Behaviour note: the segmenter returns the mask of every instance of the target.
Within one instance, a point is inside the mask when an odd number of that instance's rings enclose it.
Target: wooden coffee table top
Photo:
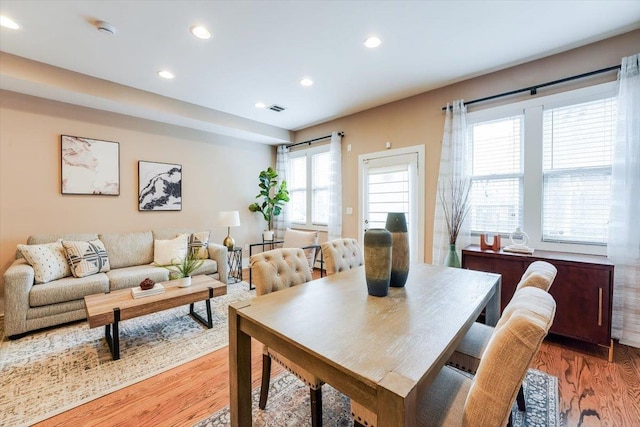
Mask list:
[[[85,297],[85,308],[90,328],[108,325],[114,322],[114,316],[113,309],[120,308],[120,320],[125,320],[192,303],[209,299],[209,288],[213,288],[213,297],[227,294],[227,285],[206,275],[200,275],[192,277],[192,285],[181,289],[174,281],[161,282],[165,289],[165,293],[134,299],[130,288],[113,291],[109,293],[90,295]]]

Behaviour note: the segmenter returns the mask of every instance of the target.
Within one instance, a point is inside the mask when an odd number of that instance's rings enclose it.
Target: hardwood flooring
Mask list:
[[[190,426],[228,404],[229,400],[228,381],[228,350],[227,347],[134,385],[115,392],[70,410],[36,425],[46,426]],[[551,336],[545,341],[531,367],[559,377],[560,410],[566,427],[616,426],[623,427],[640,426],[640,349],[615,344],[614,363],[607,363],[607,349]],[[261,374],[261,344],[254,341],[252,349],[253,358],[252,373],[254,387],[258,387]],[[274,362],[272,375],[281,373],[281,368]]]

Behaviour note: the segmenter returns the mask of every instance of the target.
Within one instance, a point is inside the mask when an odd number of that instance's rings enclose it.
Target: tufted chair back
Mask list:
[[[281,248],[264,252],[251,256],[250,261],[251,268],[253,269],[253,279],[256,289],[256,295],[263,295],[310,281],[312,278],[307,259],[303,250],[299,248]]]
[[[544,261],[536,261],[531,263],[523,275],[520,282],[518,284],[516,290],[529,286],[534,286],[548,292],[556,276],[557,272],[556,267],[549,263]]]
[[[333,274],[351,269],[360,266],[364,265],[364,259],[359,245],[357,240],[350,238],[343,238],[322,243],[321,248],[325,263],[327,274]]]

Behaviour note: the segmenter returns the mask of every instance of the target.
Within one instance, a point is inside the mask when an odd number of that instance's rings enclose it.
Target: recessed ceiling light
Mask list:
[[[309,78],[304,78],[300,80],[300,84],[303,86],[311,86],[315,83]]]
[[[161,77],[165,79],[172,79],[175,77],[174,74],[169,71],[165,70],[162,70],[157,73],[160,77]]]
[[[266,106],[267,105],[262,102],[256,102],[255,104],[255,108],[257,108],[262,109],[266,107]]]
[[[97,21],[95,24],[97,28],[98,31],[104,34],[109,35],[114,35],[117,31],[115,27],[111,24],[107,22],[103,21]]]
[[[201,39],[208,39],[211,37],[211,33],[203,26],[195,26],[191,28],[191,30],[192,34],[197,37]]]
[[[374,48],[378,47],[381,43],[381,41],[378,37],[374,36],[367,38],[363,43],[365,47],[370,48]]]
[[[10,29],[11,29],[15,30],[20,29],[20,25],[18,24],[10,18],[6,16],[2,15],[0,15],[0,26]]]

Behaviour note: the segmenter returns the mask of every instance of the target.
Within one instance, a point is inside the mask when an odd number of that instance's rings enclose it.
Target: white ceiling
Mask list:
[[[241,122],[295,130],[477,76],[640,28],[640,1],[226,1],[49,1],[1,0],[0,12],[21,24],[21,30],[0,29],[1,51],[198,106],[199,115],[227,113],[238,117],[234,126],[241,129]],[[182,113],[183,123],[145,105],[146,115],[113,99],[92,95],[78,104],[190,126],[188,122],[213,121]],[[71,102],[82,97],[69,95],[74,89],[30,84],[28,80],[3,75],[0,68],[0,88]],[[205,25],[213,34],[209,40],[197,40],[188,30],[195,24]],[[118,29],[112,37],[96,31],[94,21],[105,20]],[[375,34],[382,39],[381,47],[371,50],[361,44],[366,37]],[[257,101],[286,107],[281,113],[253,107]],[[155,72],[169,68],[177,77],[170,81],[160,79]],[[307,75],[316,82],[312,87],[302,87],[298,81]],[[272,135],[261,139],[269,143],[283,138]],[[262,132],[254,130],[241,137],[248,139]]]

